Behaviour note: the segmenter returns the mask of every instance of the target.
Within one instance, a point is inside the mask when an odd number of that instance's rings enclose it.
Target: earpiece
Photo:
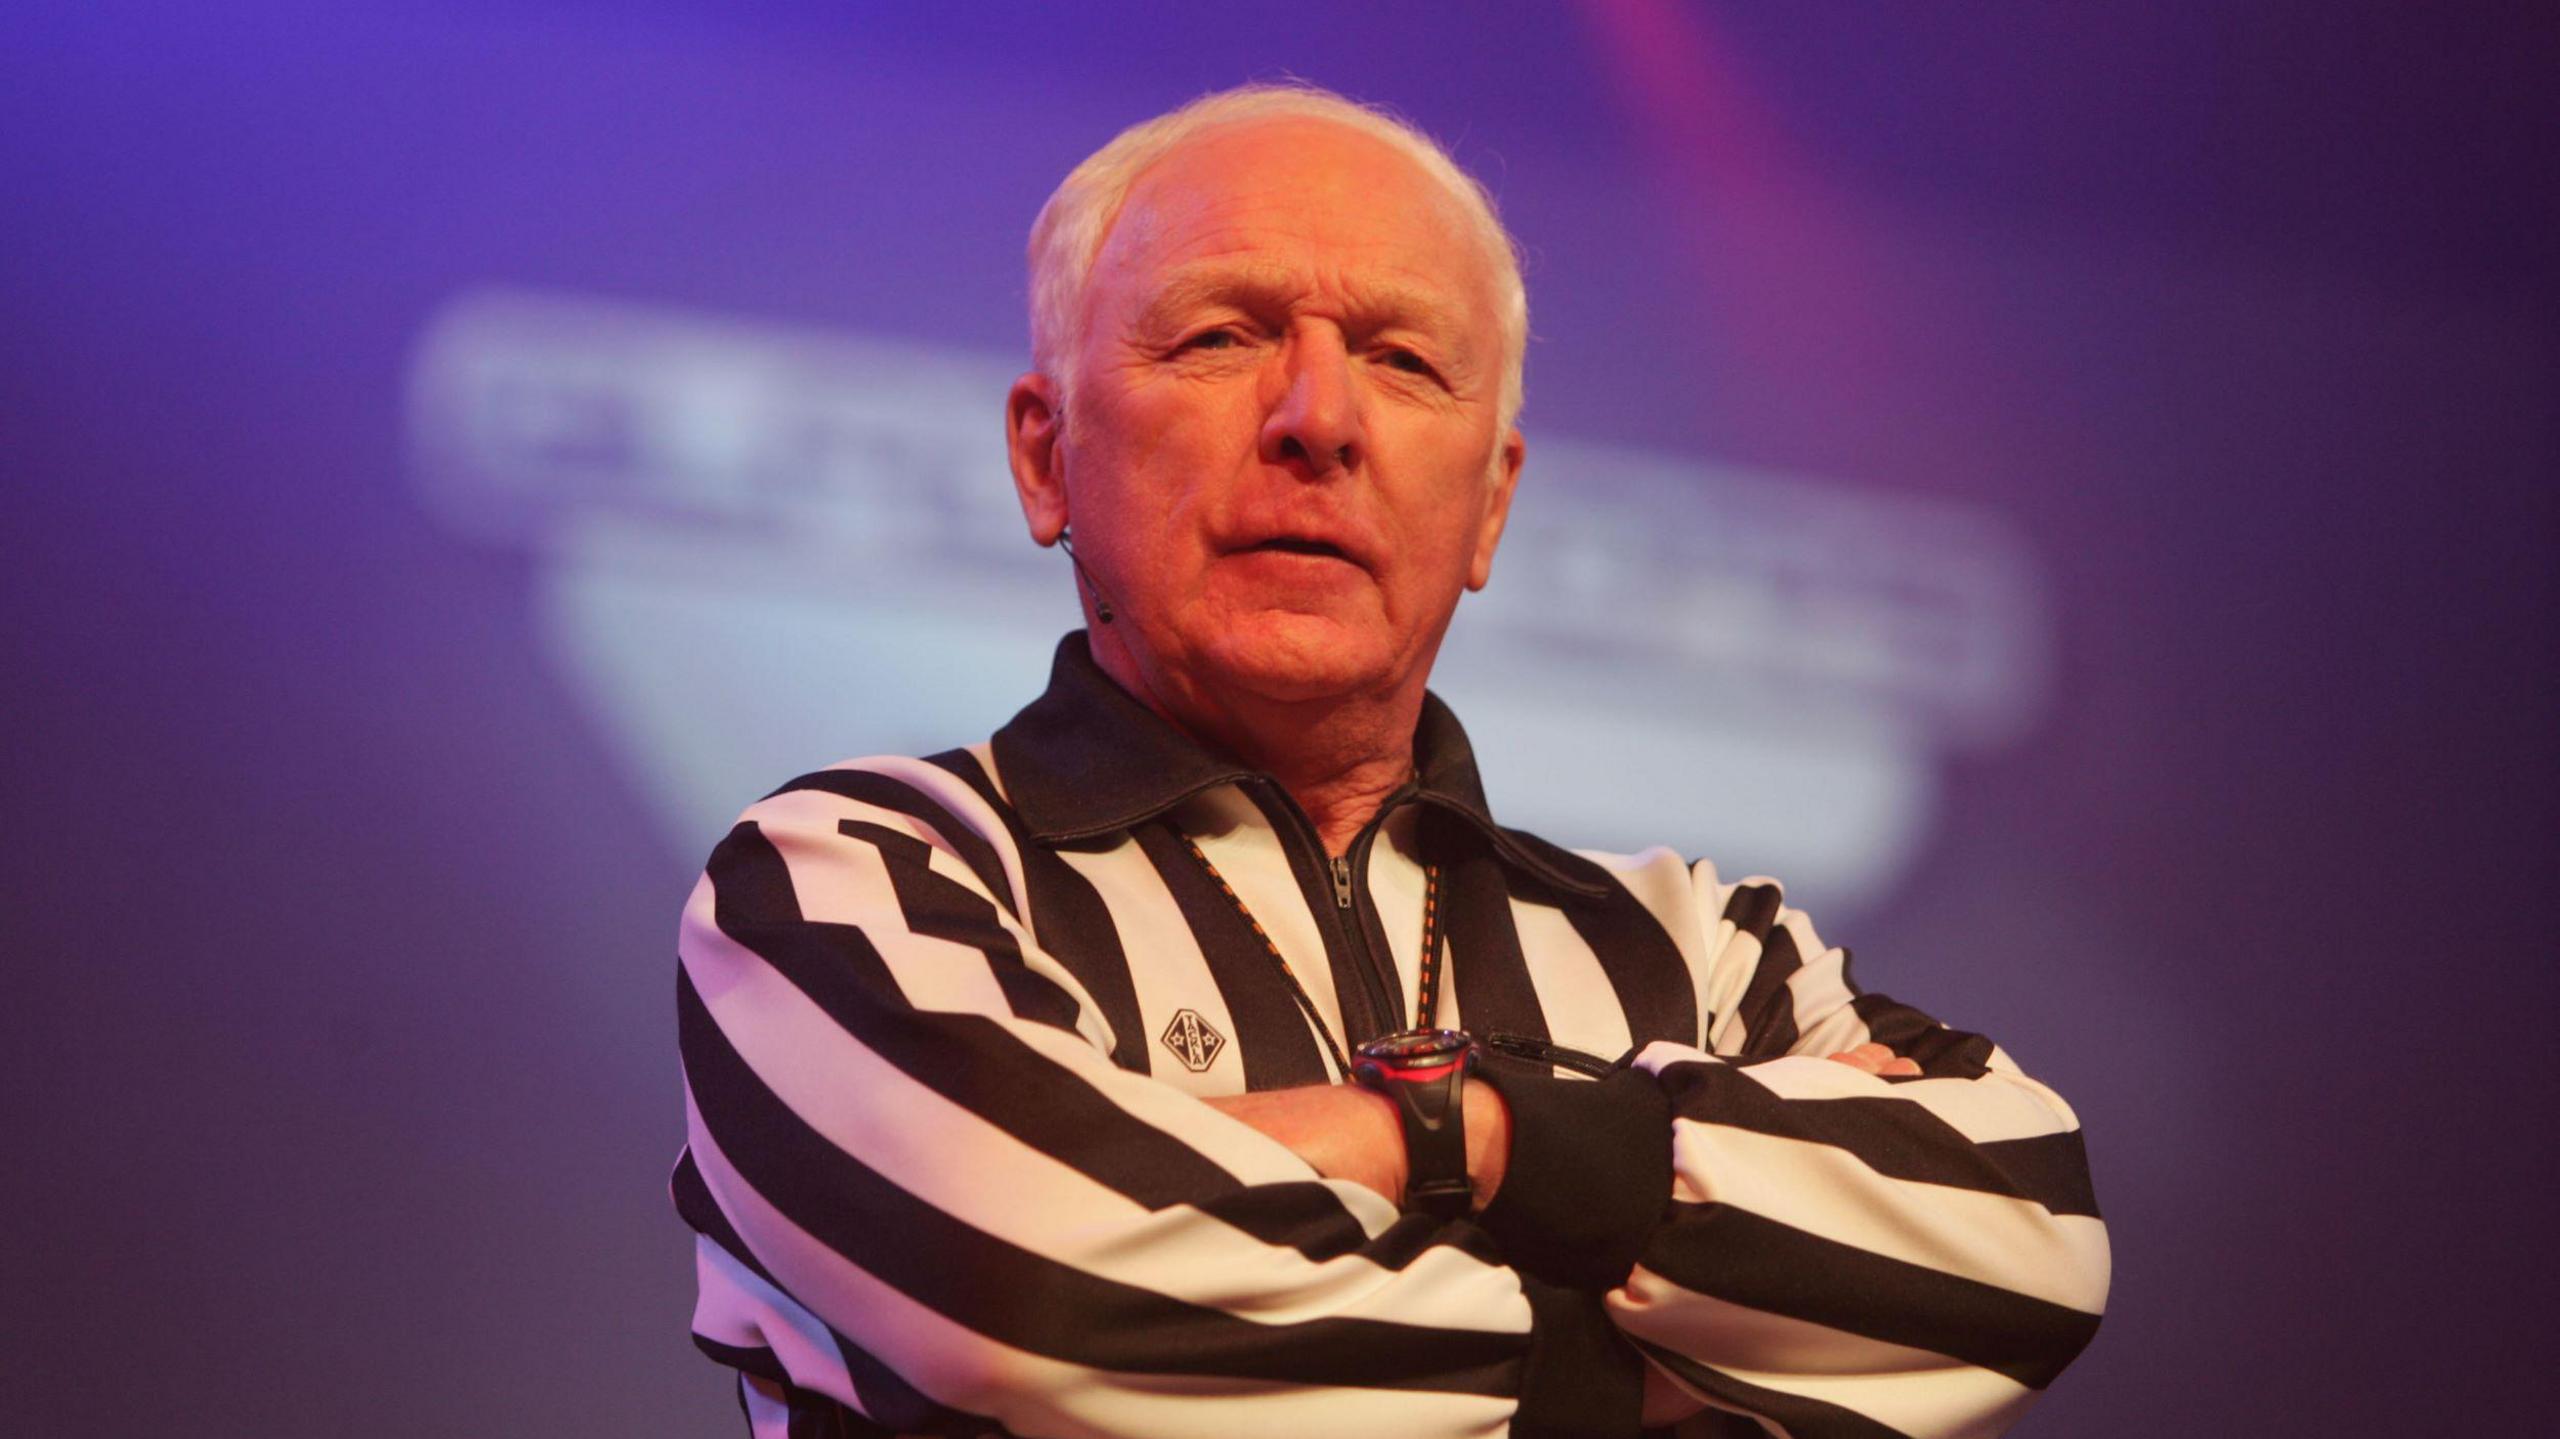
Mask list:
[[[1070,527],[1062,527],[1057,543],[1068,555],[1080,582],[1093,595],[1097,622],[1107,625],[1114,621],[1114,610],[1107,593],[1092,576],[1075,553]]]

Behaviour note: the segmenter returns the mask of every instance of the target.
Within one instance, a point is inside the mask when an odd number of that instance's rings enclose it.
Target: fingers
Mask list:
[[[1919,1066],[1910,1059],[1897,1056],[1885,1045],[1871,1041],[1826,1057],[1833,1061],[1842,1063],[1870,1074],[1881,1076],[1918,1076],[1921,1072]]]
[[[1890,1057],[1890,1051],[1881,1044],[1870,1042],[1827,1056],[1834,1062],[1841,1063],[1870,1074],[1879,1074],[1885,1061]]]

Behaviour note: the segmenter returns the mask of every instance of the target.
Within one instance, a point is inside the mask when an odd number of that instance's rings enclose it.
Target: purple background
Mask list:
[[[2023,1428],[2032,1435],[2397,1434],[2535,1426],[2553,1286],[2555,699],[2560,383],[2555,25],[2537,5],[2348,7],[2312,0],[2080,5],[1000,6],[885,20],[834,7],[493,2],[383,8],[62,6],[14,18],[0,66],[0,466],[10,977],[0,1048],[11,1125],[0,1426],[22,1433],[685,1435],[739,1430],[725,1384],[685,1343],[690,1251],[661,1188],[681,1128],[669,1006],[674,915],[701,851],[668,847],[532,636],[529,557],[465,544],[422,515],[402,458],[404,366],[425,320],[471,286],[532,286],[985,350],[1021,348],[1020,236],[1056,177],[1119,126],[1212,87],[1290,72],[1402,108],[1489,178],[1532,255],[1531,452],[1541,429],[1997,508],[2050,566],[2053,694],[2031,734],[1954,764],[1923,862],[1852,933],[1865,979],[2002,1040],[2078,1105],[2118,1247],[2116,1301],[2096,1345]]]

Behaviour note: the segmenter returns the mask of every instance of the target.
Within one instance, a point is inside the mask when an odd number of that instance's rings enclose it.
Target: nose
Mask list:
[[[1363,458],[1362,406],[1354,385],[1350,357],[1341,336],[1326,325],[1308,325],[1293,334],[1282,363],[1282,389],[1269,408],[1259,441],[1263,462],[1300,470],[1305,478],[1321,478],[1355,468]]]

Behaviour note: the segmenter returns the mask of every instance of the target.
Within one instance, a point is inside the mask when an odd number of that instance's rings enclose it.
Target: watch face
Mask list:
[[[1454,1059],[1471,1048],[1474,1041],[1463,1032],[1449,1029],[1414,1029],[1383,1036],[1360,1046],[1359,1054],[1363,1057],[1391,1064],[1401,1068],[1424,1067]]]

